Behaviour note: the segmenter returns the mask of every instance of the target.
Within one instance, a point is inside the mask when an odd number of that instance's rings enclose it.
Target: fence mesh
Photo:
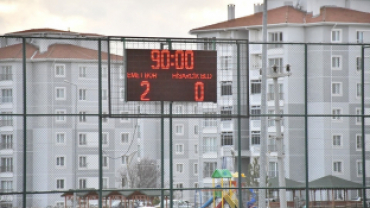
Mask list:
[[[171,206],[181,208],[220,207],[223,202],[230,207],[246,207],[266,191],[266,205],[256,205],[260,207],[280,207],[282,190],[286,191],[287,207],[363,207],[370,196],[369,185],[370,166],[368,121],[370,109],[369,93],[370,47],[358,44],[316,44],[290,43],[268,44],[267,69],[262,69],[262,43],[253,43],[246,40],[151,38],[119,37],[74,38],[0,37],[0,136],[0,207],[162,207]],[[127,101],[127,49],[137,49],[191,51],[217,51],[217,102],[151,101]],[[164,93],[174,90],[177,86],[167,86],[159,89]],[[266,173],[268,183],[260,184],[260,176],[262,172]],[[264,164],[260,160],[261,153],[268,156]],[[268,119],[266,127],[260,124],[263,117]],[[261,146],[261,139],[266,141],[266,153]],[[267,138],[261,138],[261,131],[267,131]],[[261,73],[267,73],[267,81],[262,80]],[[261,96],[266,96],[265,106],[261,102]],[[266,84],[266,92],[262,92],[262,84]]]

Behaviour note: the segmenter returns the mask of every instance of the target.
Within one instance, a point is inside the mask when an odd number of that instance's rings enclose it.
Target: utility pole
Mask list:
[[[281,132],[281,118],[276,115],[280,113],[280,96],[279,89],[278,78],[282,77],[289,76],[291,75],[290,70],[290,66],[289,63],[286,67],[286,73],[283,73],[275,64],[272,68],[272,73],[269,74],[268,78],[273,78],[274,92],[275,122],[276,134],[275,136],[277,148],[278,170],[278,175],[279,187],[286,187],[285,175],[284,154],[283,136]],[[280,208],[287,208],[286,194],[286,190],[285,188],[283,189],[279,189],[279,198]]]
[[[267,207],[265,202],[266,196],[266,186],[267,164],[267,159],[266,155],[267,151],[267,116],[261,116],[261,128],[260,151],[260,175],[259,188],[258,207],[263,208]],[[262,32],[263,36],[262,53],[262,57],[261,80],[261,114],[265,115],[267,114],[266,97],[267,87],[266,78],[267,66],[266,68],[267,62],[267,43],[266,45],[267,39],[267,0],[264,0],[263,5],[263,20]]]

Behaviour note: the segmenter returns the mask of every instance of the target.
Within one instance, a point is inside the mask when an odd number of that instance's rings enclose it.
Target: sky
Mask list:
[[[253,14],[253,4],[263,3],[263,0],[103,0],[0,0],[0,35],[11,32],[19,31],[38,28],[48,28],[86,33],[95,33],[110,36],[129,36],[152,37],[196,37],[189,34],[189,30],[199,27],[227,20],[227,4],[235,4],[235,18]]]

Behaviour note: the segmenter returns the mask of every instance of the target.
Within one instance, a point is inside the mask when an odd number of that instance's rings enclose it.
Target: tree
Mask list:
[[[118,179],[121,183],[122,188],[127,185],[129,189],[130,188],[159,188],[159,182],[161,175],[160,170],[158,169],[156,160],[155,160],[148,158],[144,158],[139,161],[141,162],[136,162],[132,164],[127,165],[127,168],[122,168],[119,172],[120,178]]]

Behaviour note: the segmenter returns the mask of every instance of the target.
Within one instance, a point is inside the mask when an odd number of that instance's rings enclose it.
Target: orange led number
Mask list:
[[[144,101],[148,101],[151,99],[146,97],[148,94],[150,90],[150,83],[147,81],[142,81],[141,84],[142,88],[144,86],[146,87],[145,91],[141,94],[140,100]]]
[[[151,53],[151,57],[152,61],[156,62],[156,64],[155,65],[151,65],[152,69],[159,69],[160,67],[160,60],[161,56],[160,55],[160,51],[158,50],[152,50]]]
[[[194,97],[195,101],[203,101],[204,99],[204,83],[202,82],[196,82],[194,88]]]

